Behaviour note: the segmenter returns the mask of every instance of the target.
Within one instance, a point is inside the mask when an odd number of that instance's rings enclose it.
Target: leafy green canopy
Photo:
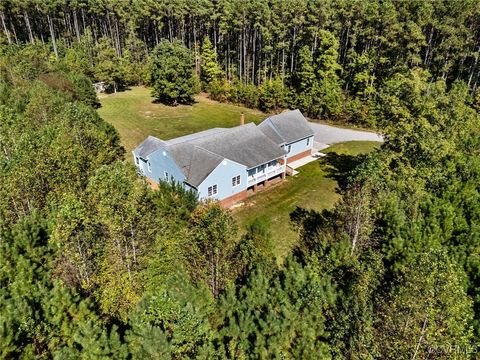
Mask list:
[[[298,19],[294,22],[299,58],[287,64],[288,40],[285,32],[277,49],[264,49],[279,61],[276,75],[265,70],[261,94],[248,80],[249,66],[239,68],[239,80],[211,82],[226,87],[230,98],[269,108],[304,101],[318,114],[336,114],[339,86],[346,80],[356,101],[351,107],[360,115],[371,116],[387,135],[384,146],[370,156],[353,161],[360,164],[352,172],[339,174],[342,200],[334,209],[321,213],[300,208],[291,215],[300,243],[283,264],[275,264],[271,255],[272,240],[266,225],[257,222],[250,225],[245,234],[238,233],[230,213],[214,203],[199,203],[192,194],[180,191],[177,184],[162,183],[159,191],[151,191],[130,165],[121,161],[123,154],[116,131],[97,116],[91,107],[96,101],[79,71],[94,73],[85,60],[99,54],[87,39],[79,54],[65,56],[62,42],[57,42],[58,59],[40,44],[1,46],[0,68],[0,323],[1,357],[8,358],[327,358],[411,359],[428,357],[451,358],[453,349],[472,349],[480,331],[480,231],[480,123],[477,101],[465,83],[439,80],[418,67],[410,71],[400,64],[428,64],[445,78],[454,64],[432,50],[439,24],[411,23],[403,30],[385,26],[385,37],[372,37],[369,27],[346,21],[340,45],[330,31],[311,30],[313,49],[302,44]],[[357,2],[355,6],[368,24],[411,10],[410,5],[427,16],[435,10],[427,3],[388,3],[382,4]],[[388,35],[399,39],[392,47],[400,63],[379,59],[380,67],[372,63],[374,45],[383,45],[382,55],[389,54]],[[409,39],[422,39],[420,27],[432,30],[432,44],[413,46]],[[173,42],[160,45],[177,57],[187,59],[185,49]],[[106,46],[108,56],[124,57],[117,39]],[[450,40],[438,48],[455,49],[459,42],[445,35]],[[455,5],[441,3],[435,11],[455,11]],[[281,9],[303,12],[301,2]],[[332,163],[349,160],[329,155],[324,159]],[[238,54],[227,48],[238,60],[248,56],[241,50]],[[192,75],[191,56],[183,71]],[[472,358],[467,351],[454,354],[459,358]],[[131,47],[139,45],[133,35]]]
[[[479,331],[477,310],[479,305],[478,270],[480,203],[480,165],[478,154],[480,147],[480,115],[471,105],[472,100],[466,85],[460,82],[447,89],[444,81],[432,82],[427,72],[417,69],[405,76],[398,74],[384,84],[377,99],[379,119],[387,134],[385,144],[353,173],[348,186],[344,188],[342,202],[331,212],[318,213],[299,209],[292,216],[299,228],[302,239],[296,252],[303,262],[316,264],[319,272],[330,274],[343,293],[330,323],[332,352],[338,357],[367,355],[384,359],[423,357],[434,352],[449,359],[455,348],[467,349],[458,356],[467,359]]]
[[[178,41],[170,42],[166,41],[162,41],[152,52],[150,56],[150,83],[153,88],[152,94],[157,100],[171,105],[182,104],[190,104],[194,101],[193,97],[198,91],[198,81],[196,76],[193,72],[193,58],[191,52]]]

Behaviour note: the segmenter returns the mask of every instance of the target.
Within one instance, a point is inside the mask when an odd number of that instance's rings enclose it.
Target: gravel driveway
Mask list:
[[[328,125],[321,124],[309,122],[310,126],[311,126],[315,133],[314,139],[316,144],[313,145],[319,150],[333,144],[342,142],[351,141],[374,141],[383,142],[383,138],[381,135],[371,132],[356,130],[340,128]]]

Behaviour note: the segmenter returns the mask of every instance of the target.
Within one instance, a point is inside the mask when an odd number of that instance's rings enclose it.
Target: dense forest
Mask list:
[[[384,80],[399,72],[418,67],[428,70],[434,80],[440,78],[448,82],[462,79],[473,92],[477,89],[480,75],[480,4],[477,0],[454,1],[391,1],[239,0],[122,1],[114,0],[84,1],[69,1],[3,0],[0,5],[0,15],[4,41],[10,43],[40,42],[49,44],[53,57],[65,59],[69,66],[99,81],[107,81],[114,87],[148,82],[147,60],[154,47],[164,39],[180,42],[192,52],[197,74],[210,80],[206,88],[214,98],[245,104],[267,110],[296,106],[311,116],[343,120],[376,127],[373,100]],[[202,72],[202,63],[218,62],[218,66]]]
[[[278,359],[474,359],[478,352],[480,329],[480,105],[477,93],[480,9],[478,1],[393,2],[381,1],[202,1],[138,1],[72,2],[1,1],[2,35],[0,42],[0,358],[115,359],[182,359],[187,358]],[[114,92],[132,84],[148,84],[161,93],[159,82],[165,81],[167,52],[189,63],[194,81],[212,96],[273,111],[297,106],[313,116],[370,124],[386,135],[383,147],[366,156],[350,157],[331,154],[329,159],[345,166],[338,179],[342,200],[332,209],[321,212],[298,207],[290,216],[299,240],[285,259],[274,259],[274,243],[268,224],[257,221],[239,229],[230,212],[214,202],[202,202],[176,183],[161,183],[158,191],[151,190],[126,159],[117,131],[97,115],[98,101],[92,83],[105,80]]]

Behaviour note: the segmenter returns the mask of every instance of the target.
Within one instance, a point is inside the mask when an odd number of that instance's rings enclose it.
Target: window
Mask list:
[[[307,142],[306,145],[309,146],[310,142],[310,138],[307,138]]]
[[[214,185],[209,187],[208,188],[208,196],[210,197],[216,195],[218,193],[217,188],[217,184]]]
[[[287,153],[290,153],[291,149],[291,145],[288,145],[287,148]]]
[[[147,165],[148,171],[151,172],[152,171],[151,166],[150,160],[149,162],[148,160]]]
[[[238,175],[232,178],[232,187],[236,187],[236,186],[240,185],[240,179],[241,179],[240,175]]]
[[[168,180],[169,176],[168,172],[166,171],[165,170],[164,175],[165,179]]]
[[[135,161],[136,165],[139,165],[139,158],[137,157],[135,157]]]

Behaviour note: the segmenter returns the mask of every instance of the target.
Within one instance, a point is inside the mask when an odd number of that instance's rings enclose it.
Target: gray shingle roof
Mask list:
[[[148,136],[134,151],[138,156],[144,159],[149,155],[160,148],[162,148],[166,146],[165,142],[157,138],[152,136]]]
[[[245,166],[249,169],[279,158],[287,153],[253,123],[243,125],[228,129],[216,128],[166,141],[150,136],[134,150],[136,154],[144,158],[157,150],[162,148],[169,152],[186,177],[188,183],[197,187],[225,158]]]
[[[284,112],[280,114],[269,117],[260,124],[259,127],[273,141],[278,145],[284,143],[290,143],[314,135],[313,129],[309,126],[308,122],[299,110],[297,109],[290,111]],[[267,126],[271,127],[274,131],[267,130]],[[279,136],[283,141],[281,142],[278,141]]]
[[[164,141],[169,145],[172,145],[180,143],[199,139],[203,137],[220,133],[230,130],[226,128],[211,128],[211,129],[183,136],[168,140]]]
[[[285,142],[283,138],[280,135],[269,122],[265,121],[258,125],[259,129],[270,139],[275,143],[278,145],[283,145]]]
[[[270,161],[281,157],[285,155],[285,151],[267,137],[259,130],[255,124],[250,123],[245,125],[234,127],[225,132],[200,139],[193,142],[196,145],[237,163],[244,165],[248,168],[252,168]]]
[[[175,161],[182,171],[186,178],[188,183],[196,187],[200,185],[205,178],[222,162],[224,158],[199,147],[189,142],[184,142],[172,145],[167,148],[169,152],[175,160]]]
[[[192,157],[190,166],[189,171],[187,175],[188,182],[192,185],[198,187],[213,170],[223,161],[223,157],[219,156],[199,147],[195,146],[195,151]]]

